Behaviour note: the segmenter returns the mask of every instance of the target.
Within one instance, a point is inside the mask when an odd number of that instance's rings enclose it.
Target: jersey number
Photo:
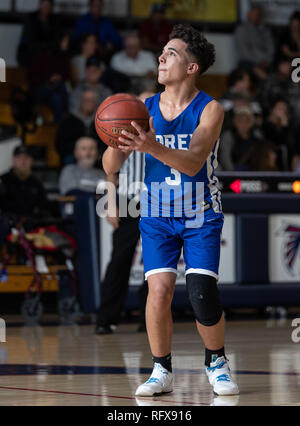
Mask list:
[[[180,185],[181,181],[181,173],[177,170],[173,168],[171,168],[171,172],[174,177],[166,177],[166,179],[165,180],[168,185]]]

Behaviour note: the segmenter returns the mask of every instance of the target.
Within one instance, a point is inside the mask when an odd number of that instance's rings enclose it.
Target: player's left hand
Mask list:
[[[122,137],[119,137],[119,141],[125,144],[118,147],[122,152],[126,153],[130,152],[134,150],[141,152],[147,153],[151,153],[158,142],[156,141],[155,132],[153,124],[153,117],[150,117],[149,122],[149,132],[144,131],[140,125],[133,121],[132,120],[131,125],[135,128],[138,133],[138,136],[124,130],[122,130],[122,135],[126,136],[126,138]]]

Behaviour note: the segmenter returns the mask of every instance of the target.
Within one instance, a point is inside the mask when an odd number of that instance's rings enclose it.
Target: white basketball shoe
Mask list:
[[[222,356],[216,359],[215,361],[210,363],[210,367],[206,367],[206,372],[209,381],[213,388],[214,393],[221,396],[232,395],[239,395],[239,390],[237,384],[233,380],[230,373],[230,369],[226,357]]]
[[[138,387],[135,394],[137,396],[157,396],[165,393],[169,393],[173,391],[173,383],[174,379],[173,374],[166,369],[159,363],[154,363],[153,371],[149,379],[143,384]]]

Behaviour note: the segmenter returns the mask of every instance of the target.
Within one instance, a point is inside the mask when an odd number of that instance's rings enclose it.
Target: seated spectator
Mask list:
[[[52,45],[54,40],[56,39],[56,35],[59,29],[58,27],[57,20],[52,13],[53,7],[53,0],[39,0],[39,9],[35,12],[28,14],[25,20],[17,53],[17,58],[19,65],[26,66],[30,64],[35,55],[39,53],[43,49],[47,48]]]
[[[75,85],[79,84],[81,81],[85,79],[85,75],[86,65],[87,59],[94,56],[98,53],[99,47],[98,41],[95,35],[91,34],[85,34],[82,38],[80,44],[80,50],[79,54],[73,57],[71,62],[72,66],[72,80]]]
[[[122,39],[121,37],[114,27],[111,21],[107,18],[102,16],[102,0],[89,0],[89,12],[86,14],[80,17],[76,24],[74,36],[76,40],[83,34],[92,34],[96,35],[101,46],[105,49],[110,49],[112,46],[114,49],[118,49],[122,47]]]
[[[223,128],[227,128],[231,126],[233,117],[233,113],[234,109],[240,106],[249,106],[251,109],[256,119],[256,124],[260,125],[262,121],[262,110],[261,106],[256,98],[252,93],[253,81],[250,72],[243,68],[238,68],[229,75],[228,80],[228,89],[222,96],[219,100],[223,107],[225,112],[225,117],[224,124]]]
[[[79,110],[80,106],[80,100],[83,92],[87,90],[87,89],[91,90],[95,93],[96,97],[97,106],[105,99],[112,94],[111,89],[99,81],[102,74],[101,64],[101,60],[96,57],[91,57],[87,59],[85,71],[85,79],[80,83],[77,86],[71,93],[70,98],[70,102],[69,107],[71,112],[73,113]]]
[[[234,116],[232,129],[226,130],[221,137],[221,141],[219,151],[219,161],[221,170],[226,171],[240,170],[248,160],[249,152],[252,148],[253,143],[257,140],[257,136],[255,135],[254,118],[252,111],[249,107],[239,107],[234,112]]]
[[[291,123],[289,113],[287,101],[279,98],[274,102],[269,111],[267,118],[264,123],[263,130],[265,138],[273,143],[276,147],[278,151],[278,166],[279,170],[291,170],[291,158],[294,147],[296,143],[296,130]]]
[[[277,160],[277,151],[275,146],[271,142],[262,140],[260,141],[255,141],[252,146],[248,153],[248,157],[243,165],[239,167],[239,170],[244,171],[278,171]]]
[[[111,89],[113,93],[129,93],[131,89],[131,81],[130,77],[129,77],[123,73],[115,70],[109,66],[105,68],[101,77],[100,82]]]
[[[300,175],[300,148],[299,143],[298,145],[294,147],[293,155],[292,160],[292,168],[291,166],[292,171]]]
[[[169,34],[171,33],[173,26],[171,22],[165,17],[165,5],[160,3],[156,3],[152,5],[150,17],[142,22],[139,29],[139,34],[141,41],[143,49],[150,50],[155,53],[160,53],[165,44],[169,41]]]
[[[98,105],[96,96],[94,91],[87,89],[81,93],[80,108],[78,112],[75,111],[64,120],[62,122],[58,128],[56,139],[56,148],[63,165],[71,164],[75,162],[74,155],[74,149],[76,141],[81,137],[88,136],[94,138],[98,143],[98,148],[101,158],[106,146],[103,142],[101,142],[97,135],[94,123],[95,112]]]
[[[12,167],[10,171],[0,177],[0,250],[11,229],[10,218],[12,217],[18,221],[22,218],[26,218],[26,228],[30,227],[30,219],[40,219],[49,215],[49,204],[47,198],[46,193],[42,184],[32,173],[33,158],[29,149],[25,146],[17,146],[13,152]]]
[[[11,213],[20,217],[39,217],[47,212],[48,208],[48,202],[46,194],[42,184],[32,173],[33,158],[29,149],[25,146],[17,146],[13,152],[12,169],[1,177],[0,208],[2,213]]]
[[[296,10],[292,15],[290,19],[289,25],[287,29],[280,39],[280,44],[279,49],[280,55],[287,59],[292,60],[293,58],[300,57],[300,12]]]
[[[64,195],[76,190],[87,192],[95,194],[98,182],[101,180],[105,181],[105,172],[94,167],[99,155],[97,143],[94,139],[87,137],[83,137],[78,139],[75,145],[74,156],[76,160],[76,164],[68,165],[63,168],[59,180],[59,187],[60,193]]]
[[[281,58],[277,64],[275,73],[271,74],[260,86],[259,98],[264,109],[269,109],[274,100],[275,99],[280,97],[283,98],[287,98],[292,108],[292,114],[296,120],[300,113],[300,87],[299,83],[293,82],[291,75],[292,69],[290,60],[285,58]]]
[[[272,63],[274,54],[274,44],[271,32],[263,23],[263,16],[262,9],[258,6],[253,6],[249,11],[247,17],[247,22],[240,24],[235,31],[235,39],[237,52],[238,56],[239,64],[247,67],[254,72],[259,79],[265,79],[270,65]]]
[[[52,109],[55,123],[59,122],[63,119],[64,115],[68,110],[68,94],[66,85],[68,85],[71,79],[71,71],[68,53],[70,35],[62,32],[57,43],[53,48],[42,49],[35,57],[28,68],[28,78],[31,89],[34,93],[37,104],[46,104]]]
[[[123,73],[131,78],[132,91],[137,94],[148,90],[152,92],[155,86],[158,65],[155,57],[152,52],[142,50],[139,37],[135,34],[130,34],[125,37],[124,44],[124,48],[125,49],[113,55],[110,66],[115,70]]]

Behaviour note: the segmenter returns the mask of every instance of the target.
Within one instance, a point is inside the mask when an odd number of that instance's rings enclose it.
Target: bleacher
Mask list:
[[[22,133],[22,130],[20,126],[15,120],[13,116],[10,101],[12,92],[15,87],[19,87],[25,90],[29,89],[26,77],[26,72],[24,68],[20,67],[8,67],[6,74],[7,83],[1,86],[0,97],[0,124],[16,126],[17,130],[17,135],[21,137]],[[26,136],[26,144],[41,148],[44,153],[44,158],[40,159],[45,166],[53,168],[60,166],[59,158],[55,149],[54,145],[56,130],[56,125],[42,124],[37,126],[35,133],[28,133]],[[51,121],[53,117],[51,111],[47,106],[41,105],[38,109],[38,113],[42,120],[47,123]]]
[[[55,138],[57,126],[53,124],[45,124],[52,120],[53,116],[51,111],[46,105],[40,105],[38,108],[39,119],[45,123],[37,126],[36,130],[32,133],[27,133],[26,138],[26,144],[34,147],[38,147],[44,153],[43,158],[39,159],[39,163],[49,168],[59,168],[60,164],[59,157],[55,149]],[[15,87],[19,87],[25,90],[29,89],[26,77],[26,70],[21,67],[7,67],[7,83],[1,87],[0,96],[0,123],[17,127],[17,134],[20,138],[22,134],[21,128],[15,120],[12,113],[10,101],[12,91]],[[226,89],[227,85],[227,75],[213,75],[207,74],[199,78],[198,86],[203,90],[215,98],[219,98]]]

